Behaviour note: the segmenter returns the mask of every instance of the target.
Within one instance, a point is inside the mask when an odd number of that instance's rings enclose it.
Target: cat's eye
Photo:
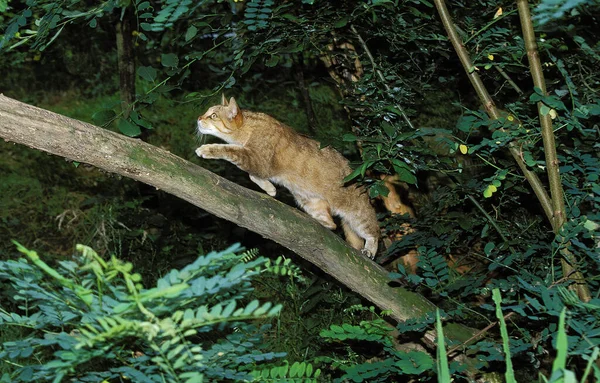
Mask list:
[[[209,117],[212,119],[216,119],[217,117],[216,113],[214,113]]]

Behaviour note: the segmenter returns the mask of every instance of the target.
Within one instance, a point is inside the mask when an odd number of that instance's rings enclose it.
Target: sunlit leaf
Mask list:
[[[496,12],[493,17],[493,19],[495,19],[499,17],[503,14],[503,11],[501,7],[496,11]]]

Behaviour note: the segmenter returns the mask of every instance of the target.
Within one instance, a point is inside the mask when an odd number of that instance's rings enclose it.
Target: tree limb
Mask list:
[[[391,318],[398,321],[419,317],[432,312],[436,307],[424,297],[399,287],[390,288],[388,272],[350,247],[339,237],[305,214],[262,193],[255,192],[240,186],[170,153],[139,140],[126,137],[104,129],[11,99],[0,94],[0,138],[81,162],[146,183],[185,200],[217,216],[249,229],[284,246],[315,265],[383,310],[389,310]]]

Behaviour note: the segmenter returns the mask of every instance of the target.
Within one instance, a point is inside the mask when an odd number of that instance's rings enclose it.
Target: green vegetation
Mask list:
[[[199,382],[203,381],[318,382],[464,381],[577,382],[599,381],[600,303],[598,299],[600,263],[600,90],[597,0],[451,2],[419,0],[321,1],[224,0],[214,1],[164,0],[108,1],[96,4],[50,0],[0,0],[0,92],[10,97],[149,142],[257,191],[245,173],[223,161],[198,160],[193,149],[213,138],[195,137],[195,119],[224,94],[235,97],[243,108],[265,112],[347,155],[355,170],[347,179],[365,185],[378,210],[383,236],[377,261],[387,268],[395,284],[425,296],[437,306],[439,311],[398,323],[290,251],[236,225],[217,218],[157,189],[94,168],[0,141],[0,381]],[[451,328],[458,323],[482,332],[459,340]],[[383,198],[395,196],[414,216],[391,209]],[[280,188],[278,198],[293,206],[292,197]],[[408,257],[417,255],[414,270]]]

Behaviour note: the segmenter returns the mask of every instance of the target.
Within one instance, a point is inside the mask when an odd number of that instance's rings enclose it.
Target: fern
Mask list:
[[[315,370],[311,363],[304,362],[295,362],[291,367],[287,363],[281,366],[277,366],[260,370],[256,370],[252,372],[253,377],[256,382],[308,383],[316,383],[321,373],[320,369]]]
[[[419,256],[418,267],[423,271],[422,276],[427,287],[433,289],[437,288],[439,289],[446,285],[449,280],[449,269],[446,260],[443,255],[439,254],[433,249],[428,250],[424,247],[419,247]]]
[[[246,263],[254,259],[258,256],[258,249],[254,248],[256,249],[252,249],[248,250],[241,255],[241,260]]]
[[[275,261],[268,260],[265,264],[266,271],[270,272],[277,275],[288,276],[301,281],[305,280],[303,276],[300,268],[292,263],[290,258],[286,258],[280,255]]]
[[[420,351],[411,351],[407,352],[396,350],[392,341],[391,329],[383,319],[379,317],[370,321],[362,321],[358,326],[347,324],[341,326],[333,325],[320,333],[321,337],[330,342],[340,342],[357,341],[371,343],[370,349],[383,349],[376,361],[357,362],[354,358],[349,357],[341,359],[326,357],[319,358],[320,361],[332,364],[332,367],[338,367],[345,373],[334,382],[348,381],[357,382],[383,382],[398,381],[399,376],[416,376],[433,371],[434,363],[430,355]]]
[[[187,15],[192,1],[190,0],[167,0],[162,8],[152,19],[153,23],[141,23],[140,26],[144,31],[159,32],[172,27],[182,15]],[[149,13],[142,16],[152,17]]]
[[[88,247],[78,245],[79,255],[72,261],[61,261],[56,268],[50,267],[34,252],[18,246],[28,259],[0,262],[0,280],[6,280],[13,290],[15,299],[25,314],[0,310],[0,324],[27,328],[31,330],[24,338],[2,343],[0,358],[13,360],[26,359],[31,365],[18,365],[9,378],[10,382],[49,381],[58,382],[67,380],[75,382],[127,379],[138,382],[196,382],[206,378],[218,380],[253,380],[253,373],[262,363],[281,358],[285,353],[261,352],[262,336],[269,326],[258,328],[247,322],[278,315],[281,306],[246,299],[252,290],[250,280],[264,269],[266,259],[259,257],[245,263],[241,261],[248,254],[241,254],[238,244],[222,252],[215,252],[199,257],[191,264],[180,270],[172,270],[157,281],[156,286],[147,290],[140,284],[140,276],[132,272],[132,265],[113,257],[107,262]],[[310,377],[306,370],[299,376]]]
[[[244,18],[244,24],[246,24],[249,31],[254,31],[267,28],[269,24],[269,20],[271,16],[272,12],[271,8],[274,4],[273,0],[251,0],[245,4],[246,6]]]

